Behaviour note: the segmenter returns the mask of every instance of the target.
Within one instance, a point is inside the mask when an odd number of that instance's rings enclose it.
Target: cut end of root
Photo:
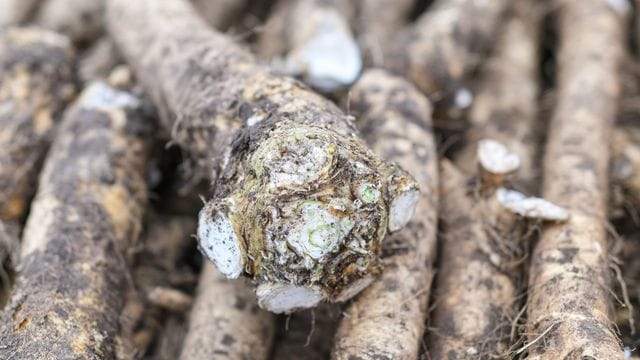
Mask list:
[[[352,84],[358,77],[362,69],[362,60],[359,47],[345,24],[344,18],[334,9],[327,9],[322,19],[322,23],[317,25],[318,30],[307,42],[305,46],[289,55],[286,66],[290,73],[303,74],[311,86],[325,92],[330,92],[340,90]]]
[[[342,217],[335,215],[336,211],[333,211],[329,205],[316,201],[305,201],[299,206],[300,218],[294,229],[289,234],[287,238],[287,242],[299,256],[307,256],[315,260],[319,260],[332,251],[336,250],[346,236],[354,226],[354,222],[348,217]]]
[[[324,291],[317,287],[295,286],[297,285],[265,283],[258,286],[256,293],[259,306],[264,309],[274,313],[290,313],[299,310],[315,307],[318,303],[326,298]]]
[[[499,175],[504,175],[509,174],[517,170],[520,166],[520,159],[517,154],[511,152],[502,144],[494,140],[487,139],[479,140],[477,154],[479,162],[483,169],[492,174]]]
[[[367,276],[363,278],[356,281],[351,284],[336,296],[333,300],[337,302],[344,302],[349,300],[357,295],[369,286],[373,282],[375,278],[372,276]]]
[[[83,108],[90,110],[103,110],[127,108],[133,109],[140,107],[140,100],[136,97],[127,92],[123,91],[117,90],[106,84],[101,82],[94,82],[84,91],[80,102]]]
[[[496,196],[499,203],[513,213],[529,218],[553,221],[565,221],[569,219],[569,214],[567,210],[544,199],[536,197],[527,197],[523,194],[519,192],[502,188],[499,188],[496,192]]]
[[[466,109],[472,105],[474,98],[472,93],[469,89],[463,88],[456,92],[454,99],[454,103],[456,107],[462,109]]]
[[[228,217],[220,212],[212,212],[207,206],[200,211],[197,234],[199,245],[202,251],[216,266],[220,272],[230,279],[234,279],[238,278],[244,269],[245,262],[240,242]]]
[[[411,219],[413,215],[420,196],[420,191],[417,189],[409,189],[409,190],[402,192],[392,200],[390,209],[388,229],[391,233],[404,227]]]

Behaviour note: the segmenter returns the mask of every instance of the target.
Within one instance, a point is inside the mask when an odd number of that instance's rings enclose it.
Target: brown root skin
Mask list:
[[[189,319],[189,329],[184,342],[180,359],[187,360],[224,359],[228,358],[241,359],[254,359],[258,360],[267,358],[271,348],[275,329],[274,316],[258,307],[253,290],[241,281],[229,281],[209,262],[205,262],[196,298]]]
[[[537,118],[538,80],[538,40],[542,10],[539,5],[524,1],[516,1],[515,6],[515,14],[508,19],[497,42],[493,54],[482,68],[481,81],[473,105],[470,110],[469,117],[472,127],[468,132],[467,145],[456,158],[456,164],[468,174],[474,174],[478,168],[476,144],[482,139],[490,139],[500,142],[520,158],[520,165],[517,174],[516,187],[531,192],[536,190],[535,183],[539,176],[535,169],[535,155],[539,128]]]
[[[412,170],[419,184],[422,193],[416,209],[416,215],[407,227],[385,239],[383,250],[385,267],[380,277],[348,306],[334,340],[332,359],[376,359],[381,358],[410,359],[418,356],[427,316],[427,302],[429,297],[436,246],[438,194],[437,152],[431,129],[431,105],[424,95],[407,81],[379,69],[372,69],[365,72],[352,89],[350,107],[356,117],[363,134],[375,151],[390,160],[397,161],[404,167]]]
[[[43,4],[39,8],[34,20],[35,23],[44,28],[59,32],[69,36],[74,43],[79,44],[87,44],[98,38],[104,29],[104,9],[106,0],[44,0]]]
[[[10,302],[2,316],[0,358],[48,359],[57,358],[114,358],[119,315],[123,304],[124,288],[128,271],[123,254],[138,236],[143,208],[146,201],[146,187],[144,176],[150,137],[154,131],[153,122],[141,115],[138,100],[127,93],[117,92],[103,84],[94,83],[86,90],[81,97],[66,113],[45,163],[38,189],[23,235],[20,268]]]
[[[528,353],[530,359],[617,359],[623,356],[616,334],[612,327],[612,308],[610,300],[610,280],[607,249],[607,200],[608,178],[607,174],[609,138],[622,82],[618,70],[622,60],[625,41],[626,20],[612,9],[607,1],[591,0],[578,2],[558,1],[560,42],[557,102],[551,121],[544,166],[544,197],[568,209],[571,215],[567,223],[547,226],[533,252],[530,270],[527,332],[529,339]]]
[[[21,24],[30,19],[34,14],[34,13],[43,1],[44,0],[0,0],[0,28],[7,26],[13,26]]]
[[[86,83],[87,82],[95,80],[103,80],[107,79],[115,67],[122,62],[122,57],[117,49],[115,44],[111,38],[105,36],[95,41],[95,42],[83,55],[78,62],[78,73],[80,80]]]
[[[250,2],[247,0],[223,0],[219,1],[203,0],[190,0],[198,11],[198,12],[211,26],[221,31],[227,30],[237,20],[241,17],[243,11]]]
[[[34,193],[36,180],[45,154],[65,105],[75,95],[74,74],[74,54],[69,40],[62,35],[33,28],[11,28],[1,33],[0,39],[0,149],[0,219],[7,221],[23,221]]]
[[[357,40],[363,53],[363,61],[366,67],[379,67],[384,65],[384,52],[391,42],[394,35],[399,32],[402,28],[409,20],[409,16],[415,5],[416,0],[358,0],[358,13],[355,19]]]
[[[511,226],[508,232],[500,230],[499,223],[514,224],[514,216],[505,211],[499,212],[499,205],[489,201],[477,201],[469,191],[465,177],[449,161],[442,161],[440,177],[448,180],[441,182],[441,219],[444,231],[440,257],[441,261],[435,284],[434,309],[431,325],[433,329],[427,339],[427,348],[432,358],[437,359],[449,358],[466,359],[505,357],[509,348],[510,319],[516,315],[516,298],[519,279],[513,277],[514,263],[517,258],[499,245],[508,246],[521,235],[517,226]],[[486,229],[490,227],[495,228],[495,235]]]
[[[384,57],[386,67],[394,72],[411,80],[434,101],[454,98],[457,92],[464,89],[465,76],[477,65],[490,44],[497,29],[502,20],[502,16],[510,2],[505,0],[485,1],[467,0],[463,1],[445,0],[438,0],[415,22],[395,37]]]
[[[336,300],[353,283],[378,271],[381,243],[389,224],[404,225],[411,213],[418,187],[409,175],[394,164],[383,161],[369,149],[359,137],[349,118],[328,100],[312,92],[298,81],[274,74],[257,64],[251,55],[223,35],[209,28],[185,2],[173,0],[159,2],[149,0],[139,1],[115,0],[108,3],[109,30],[153,99],[167,127],[173,130],[173,140],[197,160],[199,165],[215,183],[214,196],[200,214],[199,245],[226,275],[233,278],[245,273],[261,284],[276,284],[319,288],[326,298]],[[405,208],[393,210],[399,198]],[[224,251],[228,252],[223,258],[215,258]]]
[[[640,200],[640,128],[633,126],[619,126],[614,129],[611,144],[611,158],[610,173],[612,183],[621,187],[632,196],[633,202],[637,204]],[[621,201],[628,201],[628,199],[621,199]]]

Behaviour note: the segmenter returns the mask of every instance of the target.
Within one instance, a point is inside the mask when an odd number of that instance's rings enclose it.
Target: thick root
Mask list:
[[[622,358],[622,352],[611,323],[612,309],[609,296],[610,278],[608,265],[606,221],[608,177],[607,170],[609,137],[616,114],[616,106],[621,87],[618,71],[623,55],[625,20],[606,0],[593,0],[576,2],[559,0],[557,4],[560,12],[560,47],[558,78],[558,98],[552,119],[544,166],[544,197],[569,209],[570,217],[567,223],[546,227],[534,250],[530,270],[527,332],[529,336],[528,352],[531,359],[615,359]]]
[[[45,0],[33,21],[40,26],[69,36],[74,43],[81,44],[87,44],[98,38],[103,33],[104,27],[104,9],[106,0]]]
[[[464,108],[470,105],[471,101],[464,77],[477,65],[493,39],[502,17],[510,2],[505,0],[480,1],[470,0],[438,0],[413,24],[397,36],[391,43],[384,60],[387,68],[410,79],[434,101],[445,99],[454,101],[456,106]]]
[[[228,359],[266,359],[272,345],[275,327],[273,315],[260,309],[250,288],[240,281],[228,281],[211,263],[207,262],[204,267],[201,277],[197,296],[190,317],[189,326],[180,357],[183,360]]]
[[[438,195],[437,153],[431,129],[431,106],[428,100],[410,83],[383,70],[368,70],[352,89],[351,109],[359,118],[358,123],[365,137],[376,151],[389,160],[397,161],[404,167],[412,170],[422,191],[416,210],[416,217],[402,230],[385,240],[384,253],[385,266],[381,278],[377,280],[349,305],[334,340],[335,344],[332,355],[333,359],[376,359],[380,358],[411,359],[418,356],[427,316],[427,302],[429,298],[436,244]]]
[[[345,291],[353,284],[379,271],[381,243],[385,234],[408,222],[416,202],[418,189],[415,181],[395,164],[383,161],[369,149],[359,137],[349,118],[328,100],[312,92],[295,80],[273,74],[256,63],[252,56],[225,36],[209,28],[186,3],[178,0],[142,1],[112,0],[108,5],[109,28],[116,41],[156,104],[167,128],[173,129],[173,139],[192,155],[215,183],[214,197],[200,213],[198,236],[201,249],[227,277],[233,278],[246,273],[268,290],[261,292],[263,299],[272,299],[272,289],[306,288],[307,294],[290,303],[289,307],[270,310],[289,312],[314,303],[307,295],[333,300],[346,300]],[[271,301],[260,301],[264,305],[275,304]]]
[[[77,102],[66,113],[53,146],[46,160],[38,190],[24,231],[19,272],[9,305],[3,315],[0,331],[0,358],[48,359],[55,358],[89,358],[96,357],[110,359],[115,356],[115,340],[118,330],[118,316],[123,305],[124,290],[128,271],[123,254],[138,236],[143,208],[146,200],[145,169],[149,147],[149,139],[154,130],[151,122],[140,113],[140,101],[128,93],[116,91],[101,83],[95,83],[88,88]]]
[[[43,160],[64,107],[75,94],[74,76],[73,72],[74,56],[69,40],[65,37],[54,33],[33,28],[13,28],[1,33],[0,42],[0,149],[0,219],[7,221],[22,221],[28,209],[30,201],[35,191],[36,180]]]

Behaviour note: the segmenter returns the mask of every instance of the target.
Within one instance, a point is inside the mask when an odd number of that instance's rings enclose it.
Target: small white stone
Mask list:
[[[470,90],[465,88],[462,88],[457,91],[455,95],[454,102],[456,107],[461,109],[465,109],[469,107],[473,102],[474,97]]]
[[[230,279],[234,279],[238,278],[244,269],[245,262],[241,246],[238,238],[229,219],[223,213],[216,213],[212,219],[206,208],[200,211],[197,233],[200,247],[206,256],[215,264],[219,271]]]
[[[297,310],[315,307],[318,303],[326,298],[324,291],[318,287],[312,286],[300,286],[288,284],[265,283],[258,286],[256,292],[259,306],[264,309],[274,313],[290,313]]]
[[[414,213],[418,201],[420,197],[420,191],[416,189],[401,192],[395,199],[393,199],[390,207],[390,211],[388,228],[391,233],[404,227],[411,219]]]
[[[569,214],[567,210],[544,199],[537,197],[528,197],[518,191],[510,190],[503,188],[499,188],[496,192],[496,197],[500,204],[512,212],[525,217],[545,220],[558,221],[564,221],[569,218]]]
[[[310,85],[322,91],[329,92],[338,90],[353,83],[358,77],[362,69],[362,61],[360,51],[357,43],[352,36],[343,16],[334,9],[326,9],[315,32],[302,48],[288,55],[285,67],[292,73],[304,73]]]
[[[499,175],[503,175],[511,173],[517,170],[521,163],[518,155],[510,151],[502,144],[494,140],[488,139],[479,140],[477,154],[479,162],[483,169],[493,174]]]

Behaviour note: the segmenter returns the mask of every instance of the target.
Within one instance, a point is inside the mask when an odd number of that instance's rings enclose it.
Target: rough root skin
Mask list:
[[[0,219],[7,221],[22,221],[28,209],[28,204],[35,191],[36,179],[44,156],[47,150],[64,107],[75,93],[73,68],[74,64],[74,54],[69,40],[64,36],[34,28],[12,28],[3,32],[0,39],[0,149]]]
[[[185,339],[180,357],[181,360],[203,360],[215,358],[252,359],[260,360],[266,359],[270,351],[275,330],[273,315],[259,308],[252,290],[241,281],[229,281],[208,261],[204,266],[200,279],[197,296],[190,316],[188,333]]]
[[[576,2],[560,0],[555,2],[559,10],[559,28],[560,42],[557,102],[551,122],[544,164],[544,197],[568,209],[571,215],[566,223],[547,226],[533,252],[530,270],[527,331],[530,343],[539,338],[528,349],[530,359],[618,359],[624,356],[611,322],[612,308],[610,301],[607,235],[608,147],[611,128],[616,115],[616,107],[622,81],[618,72],[622,59],[625,39],[626,20],[609,7],[606,0],[592,0]]]
[[[412,80],[421,90],[435,100],[445,98],[451,100],[460,89],[464,87],[464,79],[468,72],[476,66],[489,45],[507,7],[510,2],[505,0],[480,1],[472,0],[438,0],[413,24],[396,36],[390,45],[385,57],[385,67]]]
[[[331,300],[353,282],[379,271],[381,242],[387,232],[390,203],[405,192],[418,190],[415,181],[396,165],[380,160],[360,139],[349,118],[328,100],[312,92],[298,81],[274,74],[257,64],[250,54],[223,35],[211,29],[183,2],[175,0],[130,2],[125,0],[115,0],[108,3],[108,20],[111,33],[153,99],[167,127],[173,130],[173,140],[186,149],[215,182],[214,197],[206,210],[223,214],[233,226],[245,259],[245,272],[259,283],[278,283],[299,286],[320,286]],[[308,252],[297,253],[285,240],[293,229],[319,231],[318,227],[307,227],[302,209],[307,201],[313,201],[332,216],[321,228],[339,238],[337,246],[331,243],[332,250],[319,258]],[[377,201],[369,203],[358,198],[362,184],[369,184],[381,193]]]
[[[114,104],[97,109],[91,102],[97,90],[105,98],[118,98],[115,90],[93,85],[84,94],[66,113],[46,162],[23,236],[20,268],[10,302],[2,316],[0,358],[48,359],[73,358],[114,358],[116,337],[119,325],[119,314],[123,304],[124,287],[128,270],[123,257],[124,252],[138,236],[143,209],[146,199],[145,168],[149,146],[148,140],[154,130],[151,122],[142,115],[138,106],[121,106]]]
[[[74,43],[89,43],[98,38],[104,29],[104,16],[105,0],[45,0],[39,8],[34,21],[37,25],[69,36]]]
[[[416,214],[406,227],[385,239],[383,250],[384,269],[381,275],[349,305],[334,338],[333,359],[412,359],[418,356],[427,316],[427,301],[429,297],[436,246],[438,195],[437,152],[431,128],[431,105],[424,95],[410,83],[383,70],[367,70],[353,88],[350,105],[353,112],[359,119],[359,125],[364,136],[376,151],[390,160],[398,161],[402,166],[413,170],[422,192],[418,199]],[[354,293],[361,289],[353,288]]]

